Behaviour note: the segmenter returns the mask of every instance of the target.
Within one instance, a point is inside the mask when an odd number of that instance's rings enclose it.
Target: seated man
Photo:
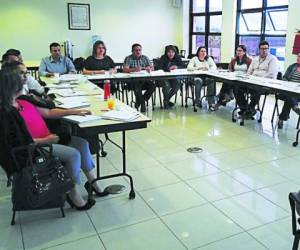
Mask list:
[[[148,57],[144,55],[142,55],[142,46],[139,44],[133,44],[132,47],[132,54],[126,57],[124,61],[123,70],[126,73],[136,72],[140,72],[142,70],[146,70],[149,74],[153,69],[153,67]],[[151,81],[144,80],[142,81],[134,81],[130,83],[129,82],[131,88],[133,88],[136,99],[136,100],[135,106],[138,110],[141,105],[141,112],[146,112],[146,106],[145,102],[149,100],[155,90],[155,84]],[[146,90],[143,96],[142,90]]]
[[[168,72],[172,70],[174,70],[178,68],[183,68],[183,63],[174,46],[170,45],[165,48],[165,53],[160,59],[158,64],[158,68]],[[164,80],[163,82],[162,89],[164,97],[164,108],[167,109],[175,105],[173,104],[175,103],[170,102],[170,98],[171,99],[173,95],[175,95],[180,88],[181,84],[180,80],[176,79],[171,79],[169,80]]]
[[[12,66],[12,67],[16,66],[20,67],[20,70],[26,73],[27,73],[27,70],[23,62],[22,56],[20,51],[15,49],[10,49],[6,51],[6,52],[2,57],[2,67],[8,66]],[[35,78],[30,75],[27,74],[26,80],[26,82],[23,89],[23,94],[27,94],[30,92],[35,94],[39,96],[43,95],[45,92],[45,90]]]
[[[54,76],[54,73],[64,74],[71,73],[75,73],[76,75],[76,70],[71,60],[67,57],[61,55],[61,48],[59,44],[55,42],[50,44],[50,51],[51,55],[48,57],[43,58],[40,64],[39,69],[39,75],[49,77]]]
[[[277,78],[278,70],[279,69],[278,64],[277,58],[273,55],[269,54],[269,44],[266,40],[259,43],[259,56],[255,57],[252,61],[247,72],[249,74],[255,76],[268,78],[275,79]],[[236,98],[237,103],[241,111],[242,116],[246,112],[247,116],[251,117],[256,114],[255,106],[259,103],[260,97],[261,94],[258,91],[252,90],[249,91],[251,95],[249,107],[249,110],[246,110],[247,105],[247,101],[245,96],[246,88],[239,88]]]
[[[300,109],[298,106],[298,102],[299,100],[294,97],[286,95],[279,95],[279,99],[284,100],[284,104],[281,112],[279,116],[278,125],[278,129],[282,129],[283,125],[283,122],[289,119],[289,115],[292,108],[299,116],[300,114]],[[296,63],[291,64],[287,69],[283,77],[283,80],[298,83],[300,83],[300,51],[297,55],[297,59]]]

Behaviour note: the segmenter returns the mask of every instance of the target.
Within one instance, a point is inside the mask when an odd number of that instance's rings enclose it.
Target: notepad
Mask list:
[[[101,117],[93,115],[86,115],[84,116],[74,115],[63,116],[64,119],[74,123],[83,123],[99,120],[101,120]]]
[[[132,121],[139,117],[141,115],[137,112],[124,110],[116,111],[118,110],[111,110],[101,115],[102,118],[104,119],[120,121]]]

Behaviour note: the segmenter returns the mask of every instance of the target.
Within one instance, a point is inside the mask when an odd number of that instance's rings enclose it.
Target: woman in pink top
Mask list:
[[[58,144],[59,138],[56,134],[52,134],[49,130],[43,118],[51,119],[52,118],[60,118],[66,115],[83,115],[91,113],[87,110],[81,110],[71,109],[67,110],[61,109],[49,109],[37,107],[27,101],[17,99],[21,92],[15,88],[17,92],[11,94],[13,96],[7,96],[7,101],[12,102],[12,106],[16,108],[21,116],[24,120],[27,128],[34,142],[39,143],[51,143],[53,147],[53,154],[59,158],[64,164],[72,175],[75,185],[74,187],[67,196],[68,203],[79,210],[86,210],[91,208],[95,204],[95,200],[89,199],[86,203],[81,196],[79,191],[80,179],[80,169],[84,172],[88,180],[85,185],[86,190],[90,188],[90,184],[96,177],[94,169],[94,163],[89,149],[89,145],[87,141],[79,137],[72,136],[68,146]],[[108,194],[107,192],[102,192],[99,186],[96,182],[92,188],[97,196],[104,196]],[[9,69],[6,69],[8,73],[6,73],[7,77],[14,75],[13,79],[16,79],[14,72]],[[0,81],[0,85],[7,84]],[[10,81],[10,84],[19,84]],[[0,91],[4,88],[0,87]]]

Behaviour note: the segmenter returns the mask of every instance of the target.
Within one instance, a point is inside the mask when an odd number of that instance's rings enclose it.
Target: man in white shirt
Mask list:
[[[38,81],[31,76],[32,75],[27,75],[26,82],[24,85],[23,92],[23,94],[27,94],[31,91],[34,91],[36,94],[40,95],[44,94],[44,87],[41,86]],[[20,51],[15,49],[10,49],[6,51],[6,52],[2,57],[2,65],[3,65],[7,63],[9,64],[17,61],[18,62],[23,63],[23,61],[22,56]]]
[[[269,44],[266,40],[259,43],[259,56],[255,57],[249,67],[247,73],[254,76],[275,79],[277,78],[278,70],[279,68],[277,58],[273,55],[269,53]],[[251,95],[249,107],[249,110],[246,110],[247,105],[247,101],[244,93],[246,92],[245,88],[240,88],[237,95],[236,99],[240,109],[242,115],[246,113],[247,116],[251,117],[256,114],[255,106],[259,103],[261,93],[257,91],[249,89],[249,92]]]

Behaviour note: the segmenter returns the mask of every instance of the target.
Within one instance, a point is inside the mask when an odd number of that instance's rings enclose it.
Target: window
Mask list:
[[[190,0],[190,23],[189,54],[195,54],[199,46],[203,46],[207,47],[208,51],[208,55],[212,56],[216,62],[220,62],[221,56],[221,40],[222,18],[222,0]]]
[[[288,0],[248,0],[238,0],[237,10],[236,45],[240,44],[244,44],[247,48],[248,53],[253,56],[259,54],[258,45],[260,41],[265,40],[269,42],[270,46],[270,53],[277,56],[278,59],[281,63],[282,69],[285,58],[285,50],[287,26]]]

